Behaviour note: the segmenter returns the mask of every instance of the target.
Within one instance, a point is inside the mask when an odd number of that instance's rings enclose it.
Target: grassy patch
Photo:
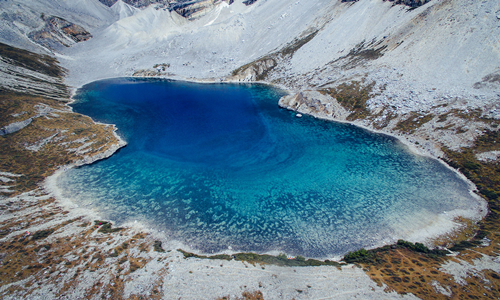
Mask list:
[[[498,131],[486,130],[483,135],[479,136],[476,140],[475,143],[475,149],[474,147],[475,152],[479,152],[496,151],[500,150],[500,132]]]
[[[397,245],[387,246],[370,250],[361,249],[357,251],[351,252],[344,256],[344,261],[348,263],[356,263],[373,264],[375,265],[380,264],[380,260],[377,255],[377,254],[386,252],[392,249],[400,249],[404,248],[410,251],[421,253],[431,258],[436,258],[444,256],[450,253],[445,250],[434,249],[430,249],[421,243],[413,243],[402,240],[398,240]]]
[[[323,261],[312,259],[307,259],[307,261],[304,257],[298,256],[293,259],[288,259],[286,255],[282,254],[275,256],[265,254],[247,253],[237,253],[232,255],[222,254],[210,256],[198,255],[193,253],[187,252],[181,249],[176,250],[183,253],[184,257],[188,258],[192,257],[204,259],[233,260],[247,262],[253,264],[266,264],[282,266],[319,266],[326,265],[340,267],[338,266],[342,265],[336,262],[327,260]]]
[[[30,70],[41,73],[49,76],[62,78],[65,74],[66,70],[62,68],[58,65],[58,61],[53,57],[46,55],[41,55],[0,43],[0,56],[10,59],[12,64],[18,66],[23,67]]]
[[[498,127],[500,124],[500,120],[495,119],[486,117],[483,116],[483,112],[481,109],[477,108],[478,109],[473,109],[461,110],[455,109],[451,110],[448,114],[453,115],[459,118],[470,121],[477,122],[481,122],[489,125],[493,127]]]
[[[442,122],[446,121],[448,116],[451,113],[448,113],[440,115],[439,116],[436,122]]]
[[[81,158],[79,154],[67,150],[83,145],[83,142],[73,142],[81,139],[94,142],[92,149],[85,155],[92,155],[104,151],[112,144],[117,142],[111,128],[96,124],[88,117],[70,112],[57,112],[57,117],[46,118],[42,117],[36,118],[26,127],[17,132],[0,137],[0,171],[24,175],[15,179],[15,183],[11,190],[15,192],[6,195],[15,195],[33,189],[46,177],[52,174],[58,166],[69,164]],[[37,115],[37,105],[44,105],[62,111],[66,110],[64,104],[58,101],[42,97],[0,90],[0,127],[11,123],[22,121]],[[38,147],[37,151],[29,150],[31,146]]]
[[[468,178],[475,183],[479,190],[485,197],[491,201],[496,201],[500,195],[500,168],[499,164],[494,162],[490,163],[484,162],[477,160],[475,153],[472,149],[462,149],[462,152],[457,152],[444,148],[443,150],[446,154],[448,158],[446,161],[452,167],[457,168]],[[489,204],[495,204],[494,202]]]
[[[322,90],[321,92],[326,93],[337,100],[345,109],[352,113],[347,117],[347,120],[351,121],[368,117],[370,113],[365,103],[372,97],[371,94],[375,83],[364,85],[360,82],[356,81],[352,81],[349,83],[344,83],[334,88],[327,88]]]
[[[409,134],[413,133],[417,129],[434,118],[434,114],[429,114],[425,115],[412,112],[408,117],[408,118],[399,122],[398,123],[395,128],[396,129],[404,133],[409,133]]]

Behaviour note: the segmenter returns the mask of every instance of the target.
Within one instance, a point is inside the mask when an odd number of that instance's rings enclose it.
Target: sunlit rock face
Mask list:
[[[196,19],[206,14],[213,9],[220,3],[225,2],[229,4],[229,5],[233,4],[234,0],[162,0],[123,0],[123,2],[127,4],[137,8],[141,8],[146,7],[153,4],[159,9],[161,8],[170,10],[171,11],[176,11],[180,15],[190,20]],[[119,1],[117,0],[98,0],[102,3],[110,7]],[[253,0],[249,1],[243,2],[247,5],[253,4],[257,0]]]
[[[394,2],[394,4],[400,4],[415,8],[423,5],[431,1],[429,0],[383,0],[385,1]],[[358,0],[343,0],[340,2],[356,2],[360,0]]]
[[[217,5],[224,1],[220,0],[201,0],[197,1],[182,2],[172,5],[171,3],[171,9],[175,10],[178,14],[188,19],[192,20],[204,15],[209,11],[213,9]]]
[[[58,49],[62,46],[68,47],[76,43],[89,40],[92,36],[86,29],[78,25],[56,16],[47,17],[43,16],[45,22],[45,26],[42,30],[34,31],[29,34],[30,39],[37,43],[50,49]]]

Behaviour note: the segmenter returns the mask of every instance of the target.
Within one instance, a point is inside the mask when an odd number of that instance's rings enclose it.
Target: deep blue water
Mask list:
[[[169,237],[203,252],[221,251],[231,246],[234,250],[265,252],[273,250],[310,257],[325,257],[339,254],[403,237],[429,224],[441,213],[458,209],[472,209],[476,202],[468,193],[468,186],[454,173],[435,160],[415,155],[394,138],[369,132],[354,126],[319,120],[311,117],[296,118],[294,113],[278,107],[277,102],[284,92],[262,85],[228,84],[204,84],[159,80],[113,79],[88,84],[80,90],[73,105],[74,111],[91,116],[94,120],[118,125],[119,133],[129,144],[108,159],[68,171],[57,180],[64,196],[80,204],[95,207],[106,217],[119,222],[138,220],[167,233]]]

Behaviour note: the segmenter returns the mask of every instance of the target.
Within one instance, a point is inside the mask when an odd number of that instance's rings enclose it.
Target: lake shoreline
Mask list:
[[[430,157],[437,160],[442,164],[459,175],[461,179],[465,180],[470,187],[470,194],[474,196],[478,202],[478,209],[475,214],[469,212],[465,218],[476,222],[481,219],[486,215],[487,211],[486,201],[474,193],[475,187],[472,182],[459,172],[451,167],[440,159],[418,148],[412,143],[399,134],[377,130],[356,122],[324,118],[310,114],[316,118],[336,122],[349,124],[363,129],[373,133],[386,135],[396,139],[405,145],[412,152],[418,155]],[[450,235],[458,229],[463,227],[463,223],[457,223],[455,222],[461,213],[448,212],[446,215],[442,215],[430,225],[415,231],[414,233],[410,235],[408,240],[412,242],[423,242],[432,247],[434,241],[446,236]],[[45,180],[44,188],[57,198],[63,206],[69,209],[75,209],[75,203],[62,197],[60,193],[55,186],[55,181],[59,175],[67,169],[87,164],[110,157],[114,152],[127,144],[116,133],[116,127],[114,124],[115,130],[115,134],[119,139],[120,143],[117,147],[102,157],[97,157],[91,160],[83,160],[77,163],[59,169],[56,173]],[[239,252],[237,251],[228,250],[215,253],[204,253],[191,248],[178,241],[169,241],[168,235],[162,234],[162,232],[155,232],[155,229],[149,227],[145,224],[135,221],[134,223],[130,222],[118,225],[121,226],[139,228],[144,231],[154,235],[160,240],[171,245],[167,248],[174,250],[180,248],[199,255],[232,254]],[[181,80],[159,77],[154,79],[180,81],[209,84],[232,84],[236,83],[243,84],[263,84],[272,87],[276,87],[275,85],[262,82],[221,82],[206,80]],[[393,237],[367,248],[368,249],[375,249],[386,245],[395,243],[400,238]],[[342,260],[342,256],[327,257],[321,258],[337,261]],[[262,253],[260,254],[278,255],[280,251],[275,250]],[[93,211],[95,218],[100,219],[99,214]],[[150,79],[148,78],[138,77],[138,79]],[[72,103],[76,100],[72,97]],[[72,95],[75,95],[76,89]]]

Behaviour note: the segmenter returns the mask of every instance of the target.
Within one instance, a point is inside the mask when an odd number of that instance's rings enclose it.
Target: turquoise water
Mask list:
[[[478,203],[469,195],[467,184],[436,160],[412,154],[396,139],[367,131],[351,125],[323,121],[310,117],[296,118],[294,113],[278,107],[277,103],[284,91],[262,85],[226,84],[204,84],[159,80],[114,79],[90,83],[79,90],[73,109],[101,122],[116,124],[120,134],[129,144],[108,159],[68,171],[59,177],[57,183],[64,196],[79,204],[98,209],[103,216],[120,223],[137,220],[166,233],[170,239],[178,240],[198,251],[209,253],[221,251],[231,246],[233,250],[262,252],[277,251],[310,257],[328,257],[402,237],[431,223],[441,213],[458,209],[471,209]]]

